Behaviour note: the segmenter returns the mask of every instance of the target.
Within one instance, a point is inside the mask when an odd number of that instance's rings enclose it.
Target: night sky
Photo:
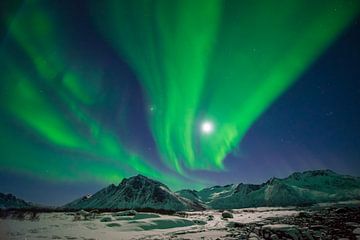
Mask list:
[[[343,174],[360,176],[360,2],[356,0],[292,1],[182,0],[160,1],[137,0],[132,1],[110,0],[106,1],[1,1],[0,58],[0,192],[11,193],[27,200],[43,204],[60,205],[86,194],[94,192],[111,183],[119,183],[122,178],[140,174],[159,180],[174,190],[185,188],[199,189],[208,186],[232,183],[260,183],[273,176],[284,177],[295,171],[318,169],[330,169]]]

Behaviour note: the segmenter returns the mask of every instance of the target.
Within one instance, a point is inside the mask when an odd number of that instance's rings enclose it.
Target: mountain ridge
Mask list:
[[[340,201],[345,200],[360,199],[360,178],[347,175],[340,175],[329,169],[323,170],[314,170],[294,173],[285,178],[277,178],[273,177],[264,183],[260,184],[245,184],[241,183],[230,189],[227,185],[220,187],[206,188],[197,192],[200,199],[207,195],[206,204],[211,208],[219,209],[252,207],[269,206],[274,206],[307,205],[321,202]],[[209,194],[209,189],[212,190]]]
[[[7,209],[11,208],[15,209],[20,208],[30,208],[35,206],[33,204],[22,199],[18,198],[12,194],[8,193],[9,194],[1,193],[0,194],[0,209]]]
[[[204,188],[200,190],[184,189],[174,192],[166,185],[158,181],[149,178],[140,174],[129,178],[125,178],[117,185],[113,184],[101,189],[95,193],[86,195],[64,205],[59,209],[148,209],[177,211],[192,210],[215,209],[225,209],[268,206],[296,206],[309,205],[322,202],[330,202],[350,200],[360,200],[360,177],[339,174],[329,169],[323,170],[313,170],[301,172],[295,172],[284,178],[271,178],[265,182],[260,184],[250,184],[246,183],[230,184],[222,186],[217,185],[212,187]],[[35,206],[23,200],[19,199],[11,195],[1,202],[1,196],[8,196],[0,193],[0,207],[5,208],[25,208]],[[7,205],[1,203],[7,201]]]
[[[118,186],[113,184],[103,189],[88,197],[83,197],[67,204],[62,207],[67,209],[98,208],[135,209],[146,208],[168,210],[200,210],[202,207],[193,202],[174,193],[164,184],[158,181],[151,179],[139,174],[133,177],[123,179]]]
[[[123,183],[131,182],[132,179],[143,178],[157,184],[165,190],[169,194],[182,203],[182,207],[178,207],[174,208],[171,204],[167,206],[161,205],[162,208],[174,210],[198,210],[202,208],[219,209],[270,206],[306,205],[323,202],[360,199],[360,178],[351,176],[338,174],[331,170],[326,169],[324,170],[315,170],[300,172],[295,172],[284,178],[272,178],[261,184],[247,184],[243,183],[235,184],[229,184],[222,186],[217,185],[199,190],[185,189],[173,192],[164,184],[141,175],[122,180],[119,186]],[[70,207],[81,208],[88,207],[89,205],[77,204],[69,204],[64,207]],[[148,207],[152,208],[153,205],[144,203],[141,207]],[[134,206],[120,204],[119,206],[125,206],[129,208],[134,208]],[[110,206],[107,204],[99,206],[101,207]],[[89,206],[98,207],[94,204]],[[104,197],[106,200],[112,199]],[[127,199],[127,201],[132,201],[132,199]],[[87,202],[85,199],[82,203]]]

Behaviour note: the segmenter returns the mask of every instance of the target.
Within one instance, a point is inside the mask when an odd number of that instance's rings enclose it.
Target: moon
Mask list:
[[[211,134],[214,130],[214,126],[212,122],[210,121],[204,121],[203,123],[202,121],[201,128],[201,132],[205,134]]]

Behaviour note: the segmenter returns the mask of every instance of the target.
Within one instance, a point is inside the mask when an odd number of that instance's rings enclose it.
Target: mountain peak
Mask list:
[[[309,171],[307,172],[312,174],[310,175],[317,176],[325,176],[332,175],[336,175],[338,174],[333,171],[329,169],[325,169],[323,170],[319,170]]]
[[[149,178],[141,174],[139,174],[130,178],[138,178],[149,179]]]
[[[338,175],[337,173],[329,169],[324,169],[320,170],[312,170],[301,172],[295,172],[288,177],[287,179],[300,179],[304,177],[310,177],[327,176],[334,176]]]
[[[269,185],[270,183],[270,185],[278,183],[280,179],[276,177],[273,177],[271,178],[263,184],[265,185]]]
[[[74,201],[64,206],[65,208],[78,209],[104,208],[123,209],[139,209],[146,208],[172,210],[182,210],[197,209],[201,206],[198,206],[192,202],[179,196],[173,192],[164,184],[160,182],[139,174],[129,178],[124,178],[118,186],[112,187],[112,185],[97,192],[89,198],[85,198]]]
[[[127,182],[133,180],[143,180],[147,181],[145,180],[152,181],[156,181],[154,180],[153,180],[141,174],[140,174],[126,178],[122,178],[124,179],[120,182]]]
[[[6,194],[0,193],[0,209],[3,208],[23,208],[32,207],[32,204],[23,200],[18,198],[15,196],[11,194]]]
[[[138,189],[143,187],[152,185],[155,186],[161,186],[169,190],[169,189],[167,186],[160,182],[149,178],[143,175],[139,174],[138,175],[127,178],[124,178],[121,182],[118,187],[128,185]]]

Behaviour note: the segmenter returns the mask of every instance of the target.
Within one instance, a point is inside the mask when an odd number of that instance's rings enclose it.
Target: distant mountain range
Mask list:
[[[0,209],[19,208],[29,208],[34,206],[30,203],[18,198],[11,194],[6,194],[0,193]]]
[[[257,185],[251,184],[234,184],[223,186],[217,186],[203,189],[199,191],[189,190],[182,190],[177,192],[177,194],[184,197],[204,204],[210,208],[219,209],[224,209],[265,206],[295,206],[308,205],[323,202],[331,202],[358,199],[360,199],[360,178],[344,175],[340,175],[330,170],[317,170],[315,171],[297,172],[283,179],[273,178],[262,184]]]
[[[92,195],[88,195],[62,206],[66,209],[142,209],[147,208],[179,211],[180,210],[201,210],[206,208],[221,209],[228,209],[249,207],[272,206],[301,206],[324,202],[331,202],[360,199],[360,178],[338,174],[330,170],[316,170],[314,171],[296,172],[286,178],[281,179],[277,178],[273,178],[262,184],[234,184],[205,188],[199,191],[186,189],[175,192],[172,191],[164,184],[141,175],[123,179],[121,183],[117,186],[113,184],[103,189]],[[18,199],[11,195],[5,195],[0,193],[0,207],[4,208],[23,207],[29,207],[25,201]]]

